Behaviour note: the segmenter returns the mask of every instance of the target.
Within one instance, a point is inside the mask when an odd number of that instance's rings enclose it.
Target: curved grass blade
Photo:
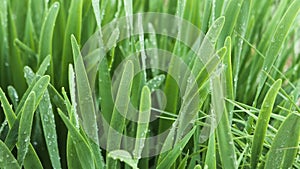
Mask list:
[[[44,61],[44,57],[45,57],[49,55],[52,55],[52,42],[54,29],[56,20],[60,6],[59,2],[54,2],[47,13],[42,26],[41,33],[39,41],[38,58],[38,66],[43,59]],[[52,73],[53,75],[53,72]]]
[[[163,159],[162,158],[158,164],[156,169],[164,169],[169,168],[173,165],[177,158],[181,153],[181,152],[188,142],[194,133],[196,129],[196,127],[194,127],[187,135],[174,146],[172,150],[169,151]]]
[[[15,158],[14,156],[3,142],[0,139],[0,168],[6,169],[4,168],[11,169],[19,169],[21,168],[18,163],[18,162]]]
[[[281,86],[282,80],[278,79],[280,80],[275,81],[274,83],[269,90],[262,104],[262,107],[260,111],[255,129],[253,139],[253,141],[251,153],[251,168],[254,169],[257,167],[262,150],[265,137],[273,107],[275,100]]]
[[[296,158],[297,155],[300,136],[300,118],[299,114],[297,114],[291,113],[282,124],[279,129],[275,137],[270,150],[268,153],[268,156],[266,160],[265,169],[273,169],[288,168],[292,168],[293,162]]]
[[[93,155],[91,151],[91,148],[88,143],[84,138],[79,132],[76,128],[65,115],[59,108],[58,111],[58,112],[61,118],[65,124],[69,131],[69,135],[70,134],[78,156],[81,164],[82,168],[85,168],[94,169],[95,167]]]
[[[33,116],[35,111],[35,104],[36,100],[35,93],[33,92],[31,92],[28,97],[25,103],[24,107],[20,120],[18,135],[18,153],[17,155],[18,163],[22,166],[26,155],[28,151],[28,147],[30,143],[30,138],[33,120]]]
[[[76,112],[80,112],[83,124],[83,127],[88,136],[97,143],[98,143],[98,130],[97,126],[96,117],[93,98],[91,89],[89,83],[82,57],[80,51],[79,47],[76,40],[74,36],[72,34],[71,39],[73,51],[74,62],[76,79],[78,100],[78,104],[79,110]]]
[[[151,111],[151,94],[150,89],[146,86],[142,89],[140,105],[139,114],[138,126],[137,126],[135,147],[133,151],[133,157],[135,160],[139,160],[141,157],[142,151],[144,147],[146,137],[148,129]]]

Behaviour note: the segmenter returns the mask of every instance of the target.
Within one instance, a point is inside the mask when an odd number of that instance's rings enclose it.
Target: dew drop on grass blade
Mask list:
[[[280,80],[275,81],[273,85],[271,87],[266,95],[261,108],[255,128],[251,153],[251,168],[254,169],[257,167],[261,154],[263,148],[263,144],[265,139],[267,129],[271,114],[272,114],[273,106],[275,102],[276,97],[281,86],[282,80],[278,79]]]

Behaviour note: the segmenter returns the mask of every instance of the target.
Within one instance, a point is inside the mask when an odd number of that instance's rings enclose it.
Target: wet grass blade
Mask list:
[[[5,95],[5,94],[1,88],[0,89],[0,100],[2,104],[1,105],[4,111],[5,115],[6,118],[10,127],[12,126],[15,121],[16,117],[16,116],[13,110],[12,109],[12,108]]]
[[[269,169],[292,168],[293,162],[296,158],[298,150],[300,135],[300,118],[299,114],[291,113],[290,113],[283,123],[281,125],[275,137],[270,150],[268,153],[268,156],[266,160],[265,169]]]
[[[256,125],[254,134],[253,138],[253,142],[251,152],[251,168],[254,169],[257,167],[261,154],[265,138],[268,125],[273,108],[274,103],[279,90],[281,86],[282,81],[279,79],[273,84],[266,95],[266,96],[262,104],[261,110],[260,110],[258,118]]]
[[[81,115],[82,120],[83,124],[83,127],[89,137],[97,143],[98,143],[98,133],[97,135],[98,130],[97,126],[96,117],[93,98],[91,89],[89,83],[82,57],[80,51],[79,47],[76,40],[74,36],[72,35],[71,39],[72,45],[75,70],[76,80],[78,100],[78,111]]]
[[[15,158],[14,156],[3,142],[0,139],[0,168],[17,169],[20,169],[21,168],[18,163],[18,162]]]
[[[50,55],[52,56],[52,42],[54,29],[56,20],[58,13],[60,7],[59,2],[55,2],[50,8],[45,18],[41,29],[41,33],[39,41],[38,58],[38,66],[43,59],[47,56]],[[51,74],[53,74],[53,64],[51,64],[52,66]]]
[[[35,110],[35,103],[36,99],[35,94],[34,92],[31,92],[28,97],[25,103],[21,118],[20,119],[19,129],[18,134],[18,143],[17,141],[18,147],[18,162],[20,166],[22,166],[26,155],[28,151],[28,147],[30,143],[31,129],[32,129],[33,117]]]

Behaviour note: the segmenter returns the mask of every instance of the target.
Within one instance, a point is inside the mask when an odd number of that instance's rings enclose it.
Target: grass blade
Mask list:
[[[83,61],[77,42],[74,36],[72,35],[71,39],[73,51],[74,62],[75,68],[76,82],[77,86],[78,104],[79,110],[76,112],[80,112],[83,124],[83,127],[89,137],[97,143],[98,143],[98,133],[97,135],[98,130],[97,126],[96,117],[93,98],[91,90]]]
[[[52,41],[55,24],[58,13],[60,7],[59,2],[55,2],[50,8],[45,18],[43,23],[40,37],[39,41],[38,58],[38,66],[43,59],[47,56],[50,55],[52,56]],[[51,73],[53,74],[53,67],[50,69],[52,69]],[[52,66],[54,65],[52,64],[51,64]]]
[[[279,129],[275,137],[270,150],[268,153],[268,155],[265,166],[266,169],[273,169],[288,168],[292,168],[293,162],[296,158],[298,150],[300,135],[300,118],[299,114],[297,114],[291,113],[282,124]]]
[[[136,136],[135,139],[136,137],[135,147],[133,151],[133,157],[135,160],[139,160],[141,158],[142,150],[143,150],[146,137],[148,129],[150,117],[151,109],[151,93],[149,88],[147,87],[143,87],[141,95],[140,107],[139,112],[139,117]]]
[[[282,81],[279,79],[273,84],[266,95],[266,96],[263,102],[262,107],[259,114],[253,138],[253,143],[251,153],[251,168],[255,169],[257,166],[262,150],[265,137],[268,125],[272,111],[275,100],[279,90],[281,86]]]
[[[35,111],[35,103],[36,99],[35,94],[34,92],[31,92],[28,97],[25,103],[22,115],[20,119],[19,129],[18,134],[18,163],[22,166],[23,163],[26,155],[28,151],[28,147],[30,143],[30,138],[33,120],[33,116]]]
[[[61,110],[58,110],[58,112],[61,118],[65,124],[68,129],[73,141],[74,146],[75,144],[76,153],[77,151],[77,156],[80,157],[79,160],[81,164],[82,168],[94,169],[95,168],[94,159],[91,150],[91,148],[88,143],[84,138],[79,132],[76,128],[64,114]]]
[[[21,168],[18,163],[18,162],[10,151],[4,143],[0,140],[0,168],[2,168],[17,169]]]

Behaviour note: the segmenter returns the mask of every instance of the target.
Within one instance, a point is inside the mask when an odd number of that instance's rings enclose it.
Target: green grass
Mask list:
[[[0,168],[14,169],[51,168],[90,169],[113,168],[169,168],[173,169],[224,168],[300,168],[300,55],[299,51],[300,29],[300,0],[151,0],[147,1],[137,0],[66,0],[0,0],[0,6],[0,111]],[[131,15],[144,12],[167,13],[185,20],[184,24],[169,25],[160,18],[150,18],[154,22],[143,27],[142,18],[135,19]],[[107,25],[123,18],[123,25],[114,25],[108,29]],[[98,33],[92,44],[88,39]],[[172,53],[170,59],[163,56]],[[124,38],[126,33],[133,35]],[[203,36],[198,33],[201,29]],[[158,69],[166,66],[165,70]]]

